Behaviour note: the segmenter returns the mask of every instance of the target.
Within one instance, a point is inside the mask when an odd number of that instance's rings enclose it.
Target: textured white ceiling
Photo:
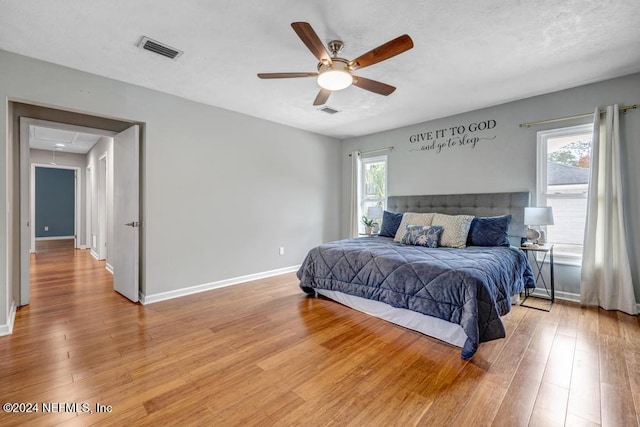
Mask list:
[[[83,133],[74,131],[38,126],[29,126],[30,135],[29,142],[30,148],[50,151],[55,150],[71,153],[82,154],[88,153],[91,149],[100,139],[101,135]]]
[[[136,0],[63,0],[0,0],[0,49],[10,51],[326,135],[342,138],[372,133],[640,71],[640,0],[540,0],[534,1],[512,0],[421,1],[325,0],[214,0]],[[414,49],[362,70],[357,74],[396,86],[397,91],[386,98],[354,87],[332,94],[327,105],[341,112],[332,116],[321,112],[311,105],[319,87],[313,78],[271,80],[258,80],[257,72],[315,71],[317,61],[289,26],[294,21],[308,21],[324,42],[339,38],[346,43],[341,55],[349,60],[405,32],[413,38]],[[185,51],[176,62],[135,47],[143,35]]]

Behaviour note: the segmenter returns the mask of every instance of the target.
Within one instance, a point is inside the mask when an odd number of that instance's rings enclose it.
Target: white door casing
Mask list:
[[[108,167],[108,153],[106,152],[99,156],[98,164],[97,195],[96,193],[97,207],[97,229],[94,231],[97,236],[97,243],[96,252],[98,260],[107,260],[108,245],[112,244],[108,240],[107,236],[108,232],[108,222],[110,219],[108,216],[108,182],[109,178]]]
[[[113,189],[114,235],[112,248],[114,277],[113,284],[115,290],[133,302],[137,302],[139,298],[139,247],[140,229],[139,206],[139,126],[135,125],[114,136],[113,161]]]
[[[30,226],[31,218],[30,206],[31,198],[30,192],[31,188],[30,178],[31,172],[30,168],[29,125],[29,119],[20,118],[20,228],[20,294],[18,304],[21,306],[30,304],[30,260],[31,238],[31,230]]]
[[[92,228],[91,224],[92,218],[92,208],[91,210],[92,202],[92,182],[91,173],[92,169],[91,165],[86,167],[85,180],[86,199],[86,204],[85,208],[86,210],[85,219],[86,217],[85,226],[85,240],[84,244],[85,248],[89,248],[90,250],[93,248],[92,241]]]

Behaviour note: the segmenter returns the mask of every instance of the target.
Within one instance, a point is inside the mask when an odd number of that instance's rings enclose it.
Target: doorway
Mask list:
[[[61,166],[53,162],[49,164],[31,162],[31,207],[31,239],[30,252],[36,252],[36,241],[53,240],[72,240],[74,248],[81,248],[77,230],[81,227],[80,205],[82,201],[80,190],[79,167]]]
[[[127,141],[135,147],[135,154],[140,153],[138,148],[140,128],[130,122],[125,122],[91,116],[20,103],[12,102],[14,129],[18,123],[20,131],[14,133],[14,144],[18,143],[20,179],[13,182],[19,182],[20,215],[20,249],[12,253],[19,254],[19,287],[14,295],[19,295],[19,305],[29,304],[29,257],[31,226],[34,222],[30,218],[31,207],[29,198],[30,174],[24,172],[30,168],[31,159],[28,136],[31,131],[30,126],[41,125],[43,120],[55,117],[58,121],[53,122],[58,130],[70,129],[86,133],[97,132],[112,139],[122,129],[135,128],[135,137]],[[97,193],[98,170],[103,168],[102,182],[109,189],[109,181],[119,174],[109,173],[109,168],[113,163],[108,153],[104,158],[91,164],[84,163],[78,167],[81,176],[77,196],[81,199],[83,194],[87,196],[83,203],[78,203],[75,210],[82,219],[79,226],[75,227],[74,234],[78,240],[80,249],[92,247],[92,219],[98,211],[97,206],[91,201]],[[105,206],[102,224],[106,231],[106,236],[114,228],[107,225],[109,218],[115,218],[109,213],[108,204],[114,201],[107,190],[100,205]],[[136,278],[126,277],[128,286],[136,289],[134,301],[137,301],[139,278],[136,271]],[[129,186],[135,188],[135,205],[139,204],[138,179]],[[129,257],[135,259],[136,265],[139,261],[138,245],[135,245],[136,254],[128,253]],[[82,124],[96,122],[101,124],[100,128],[89,128]],[[135,166],[133,169],[137,179],[139,161],[137,157],[133,162]],[[136,224],[140,223],[139,215],[130,219]],[[134,233],[137,240],[141,230],[136,229]],[[25,112],[34,113],[31,119]]]

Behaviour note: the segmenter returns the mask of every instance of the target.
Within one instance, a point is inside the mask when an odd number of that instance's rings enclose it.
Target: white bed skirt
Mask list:
[[[405,309],[392,307],[388,304],[342,293],[341,292],[321,289],[314,289],[317,293],[351,308],[382,319],[409,329],[414,330],[448,343],[458,347],[462,347],[466,341],[467,337],[460,325],[452,323],[433,317],[425,315]]]

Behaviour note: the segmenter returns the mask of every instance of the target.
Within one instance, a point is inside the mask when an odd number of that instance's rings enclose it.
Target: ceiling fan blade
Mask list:
[[[291,25],[295,32],[307,47],[320,62],[328,64],[332,63],[330,55],[322,42],[309,23],[305,22],[293,22]]]
[[[357,86],[363,89],[382,95],[387,96],[394,92],[396,89],[395,87],[381,82],[365,78],[358,76],[354,76],[353,85]]]
[[[292,72],[288,73],[258,73],[257,76],[262,79],[267,79],[288,78],[311,77],[315,77],[319,74],[316,72]]]
[[[406,51],[413,47],[413,41],[406,33],[374,49],[349,62],[349,66],[353,69],[357,69],[372,65],[390,58]]]
[[[316,97],[313,104],[314,106],[321,105],[325,104],[332,92],[332,91],[322,88],[321,88]]]

